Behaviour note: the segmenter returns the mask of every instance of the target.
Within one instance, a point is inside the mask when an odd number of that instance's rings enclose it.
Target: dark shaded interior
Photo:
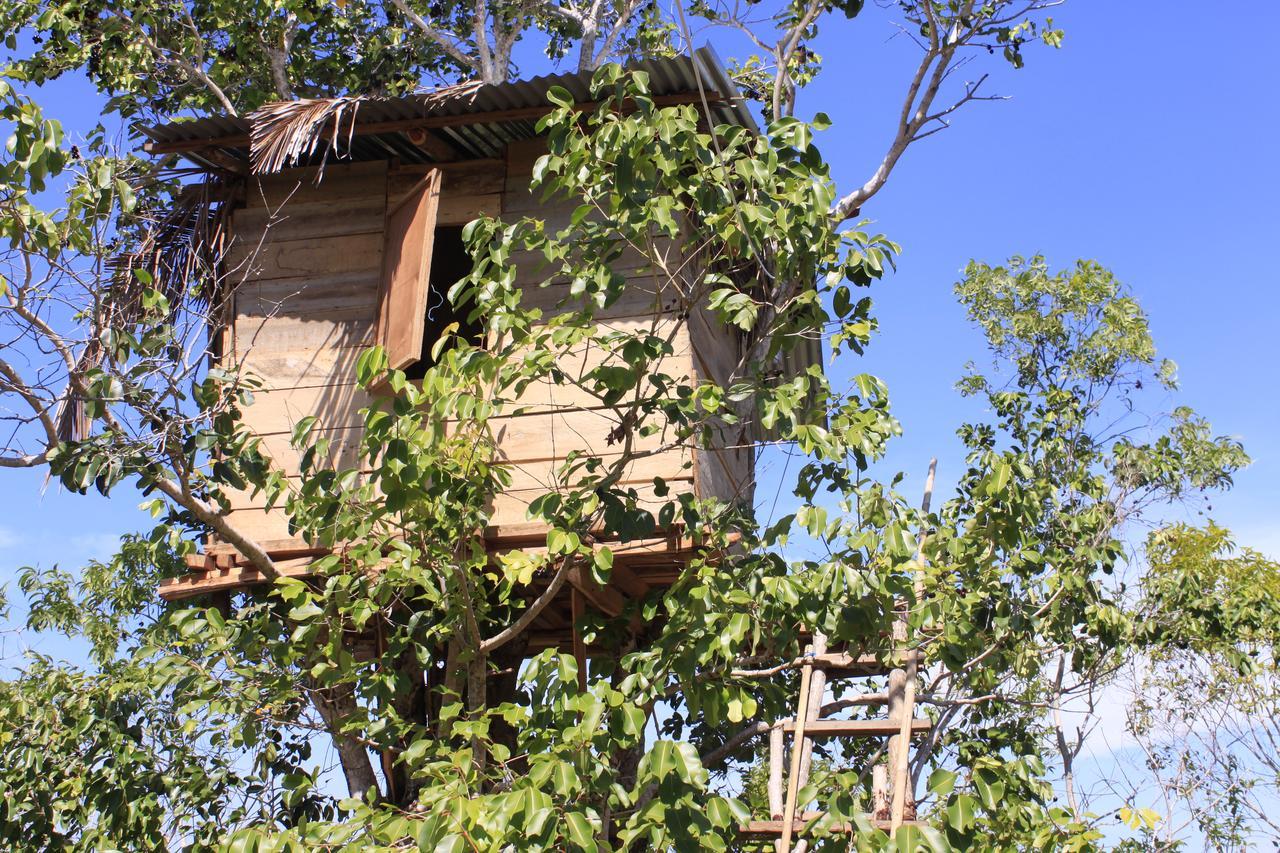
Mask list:
[[[482,326],[480,322],[466,320],[472,306],[455,307],[448,298],[448,290],[471,271],[472,262],[462,236],[463,226],[443,226],[435,229],[429,276],[428,306],[424,322],[423,347],[419,361],[406,369],[406,376],[411,379],[421,379],[427,368],[433,364],[432,351],[445,328],[456,321],[459,326],[457,335],[478,345],[482,339]]]

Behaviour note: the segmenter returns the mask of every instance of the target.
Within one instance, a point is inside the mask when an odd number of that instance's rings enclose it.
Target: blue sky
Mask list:
[[[1275,119],[1260,108],[1259,97],[1276,79],[1267,51],[1237,48],[1245,21],[1236,15],[1213,15],[1186,2],[1068,2],[1054,17],[1067,33],[1062,50],[1030,50],[1026,68],[1016,71],[992,62],[975,62],[964,71],[992,70],[989,90],[1011,96],[1009,101],[970,104],[955,118],[953,127],[911,148],[884,191],[863,211],[904,248],[897,273],[874,290],[882,331],[861,368],[885,378],[905,432],[889,461],[921,480],[930,455],[941,455],[939,476],[944,483],[960,473],[955,424],[972,411],[951,389],[966,360],[982,357],[982,342],[949,292],[968,258],[998,262],[1012,254],[1044,253],[1056,268],[1082,257],[1099,259],[1130,286],[1150,316],[1157,347],[1179,364],[1182,389],[1168,404],[1188,403],[1209,418],[1218,432],[1240,437],[1255,460],[1229,495],[1213,500],[1213,516],[1237,532],[1242,543],[1280,554],[1280,537],[1273,519],[1280,479],[1280,412],[1269,346],[1280,311],[1280,276],[1273,258],[1280,176],[1274,141]],[[825,110],[836,123],[821,143],[841,186],[862,181],[883,150],[916,50],[885,23],[862,28],[856,40],[828,38],[817,45],[826,60],[823,76],[800,103],[799,112]],[[1280,23],[1280,7],[1254,4],[1247,20],[1250,32],[1270,32]],[[1190,46],[1217,46],[1208,53]]]
[[[1031,49],[1026,68],[1016,72],[994,57],[973,63],[971,76],[990,69],[990,91],[1011,96],[1006,102],[972,104],[956,115],[953,127],[910,149],[885,189],[863,212],[904,248],[897,272],[873,288],[882,330],[866,358],[851,366],[885,378],[906,433],[894,446],[889,465],[908,471],[907,494],[917,494],[929,457],[938,455],[943,486],[960,473],[960,446],[953,432],[962,419],[981,414],[952,389],[967,360],[983,357],[982,343],[950,293],[969,258],[997,262],[1014,253],[1045,253],[1056,268],[1082,257],[1099,259],[1129,285],[1149,313],[1160,353],[1179,362],[1182,391],[1167,403],[1187,403],[1210,418],[1218,432],[1240,437],[1255,460],[1230,494],[1214,499],[1212,515],[1246,543],[1280,557],[1280,533],[1272,520],[1280,490],[1280,413],[1270,351],[1280,313],[1280,284],[1272,241],[1280,230],[1280,158],[1275,157],[1277,122],[1267,103],[1276,78],[1272,55],[1252,35],[1280,31],[1280,5],[1250,4],[1247,15],[1208,13],[1204,5],[1185,2],[1071,0],[1055,17],[1067,33],[1062,50]],[[861,183],[880,159],[917,52],[873,3],[855,26],[835,26],[814,46],[825,58],[824,74],[800,99],[800,116],[825,111],[835,123],[819,140],[841,187]],[[5,471],[0,498],[0,583],[11,585],[20,565],[76,565],[93,556],[107,556],[119,534],[148,526],[130,489],[109,500],[65,494],[35,473]],[[41,102],[73,131],[95,123],[101,98],[80,81],[63,81],[40,95]],[[0,634],[0,659],[10,658],[20,641]],[[723,56],[734,47],[713,39]]]

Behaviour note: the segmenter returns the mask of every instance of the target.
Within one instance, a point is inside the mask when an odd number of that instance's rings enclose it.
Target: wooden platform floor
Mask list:
[[[630,601],[643,599],[653,588],[664,589],[674,582],[699,549],[688,537],[672,535],[625,542],[606,543],[615,557],[610,582],[603,586],[595,582],[586,566],[572,568],[563,589],[532,626],[531,653],[549,647],[572,648],[575,595],[585,606],[610,617],[620,615]],[[269,583],[268,578],[230,545],[210,544],[203,554],[188,557],[188,574],[160,582],[158,597],[172,603],[207,595],[228,593]],[[310,577],[315,560],[333,551],[311,546],[300,540],[279,540],[262,543],[282,576],[302,578]],[[516,548],[535,553],[546,548],[535,540],[486,540],[493,555]],[[536,578],[530,586],[530,596],[537,596],[548,580]]]

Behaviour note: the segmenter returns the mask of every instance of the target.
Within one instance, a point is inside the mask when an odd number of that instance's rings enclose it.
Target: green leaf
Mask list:
[[[577,812],[570,812],[565,815],[566,837],[577,849],[588,851],[594,851],[598,849],[597,843],[595,839],[595,828],[585,816]]]

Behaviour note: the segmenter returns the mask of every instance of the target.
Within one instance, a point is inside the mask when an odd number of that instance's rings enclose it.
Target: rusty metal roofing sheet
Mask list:
[[[494,85],[465,84],[398,98],[360,100],[356,120],[357,124],[389,122],[434,116],[458,116],[548,106],[547,94],[554,85],[566,88],[578,102],[590,100],[589,74],[565,73]],[[712,106],[714,123],[735,123],[755,129],[756,125],[740,93],[711,47],[703,47],[689,55],[641,60],[628,66],[649,73],[651,93],[658,96],[704,91],[721,99]],[[253,117],[210,116],[139,129],[151,142],[164,144],[211,140],[215,149],[219,138],[228,138],[225,152],[244,158],[247,149],[242,140],[251,132]],[[484,122],[478,114],[476,123],[433,129],[466,157],[490,157],[498,154],[509,141],[534,137],[536,120],[518,119]],[[399,134],[352,136],[340,156],[357,160],[388,157],[386,145],[376,141],[377,136],[386,136],[406,161],[430,162],[429,154],[411,145],[398,145]],[[207,165],[205,158],[194,158]]]

